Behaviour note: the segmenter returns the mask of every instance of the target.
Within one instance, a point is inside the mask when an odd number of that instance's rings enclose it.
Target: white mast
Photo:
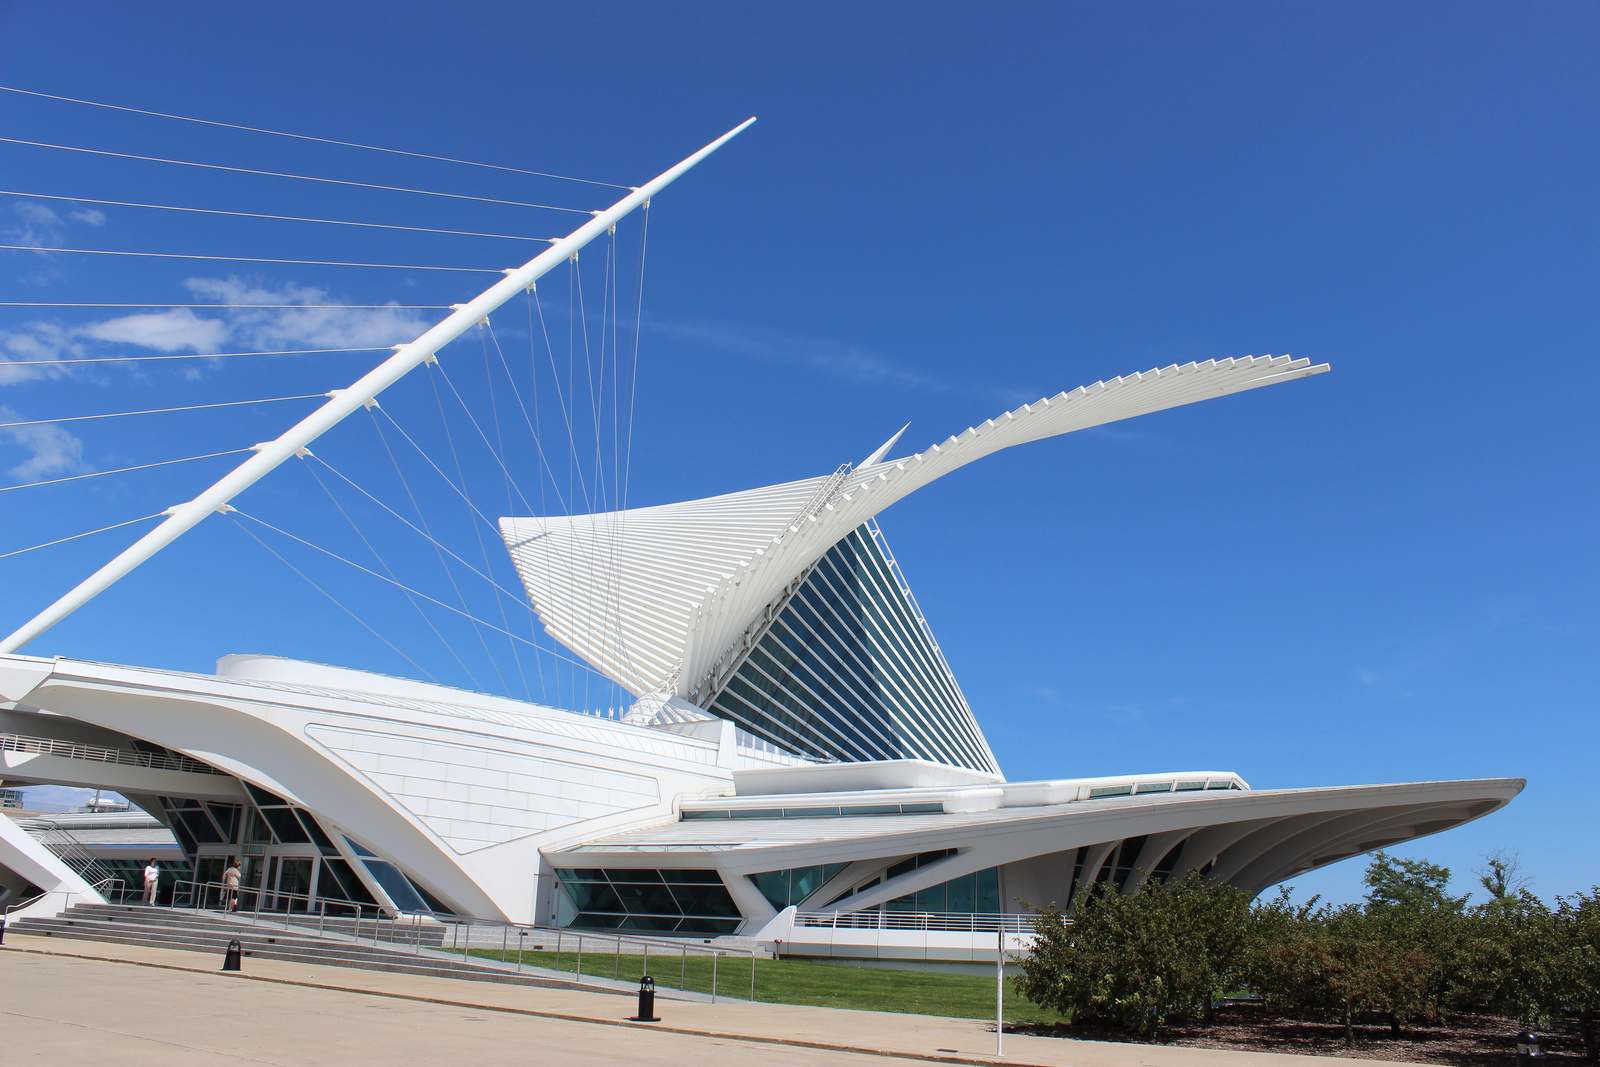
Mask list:
[[[254,455],[190,501],[167,509],[165,520],[0,643],[0,654],[14,652],[115,583],[208,516],[225,508],[228,502],[440,350],[581,249],[756,121],[753,116],[626,196],[522,266],[505,272],[507,276],[466,304],[455,305],[452,313],[412,342],[405,345],[349,387],[329,393],[329,400],[275,440],[256,446]]]

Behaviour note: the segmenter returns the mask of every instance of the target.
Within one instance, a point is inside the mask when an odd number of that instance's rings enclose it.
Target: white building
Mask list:
[[[899,434],[861,462],[809,479],[683,503],[596,515],[503,518],[501,532],[541,621],[554,637],[639,699],[620,721],[407,680],[259,655],[224,656],[211,676],[60,658],[0,655],[0,778],[11,784],[54,783],[117,790],[168,825],[200,880],[216,880],[232,855],[272,907],[299,908],[315,897],[376,902],[396,913],[445,912],[523,923],[700,935],[745,934],[799,953],[913,955],[958,959],[992,951],[996,929],[1025,930],[1024,914],[1049,901],[1068,907],[1098,881],[1132,892],[1145,883],[1195,872],[1254,892],[1327,863],[1465,823],[1509,803],[1524,783],[1513,778],[1257,791],[1231,770],[1193,769],[1120,777],[1008,782],[874,520],[881,510],[957,468],[1004,448],[1326,370],[1285,356],[1178,365],[1062,393],[979,424],[922,451],[892,457]],[[0,863],[13,882],[92,893],[68,866],[0,818]]]

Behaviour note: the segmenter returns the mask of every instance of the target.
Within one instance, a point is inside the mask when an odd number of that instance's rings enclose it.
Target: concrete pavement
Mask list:
[[[992,1022],[784,1005],[657,1001],[661,1024],[631,1024],[632,998],[567,990],[525,988],[246,958],[242,975],[220,974],[220,960],[204,954],[134,946],[93,944],[11,934],[0,952],[0,1012],[5,1018],[4,1063],[63,1065],[118,1063],[185,1067],[231,1061],[281,1066],[469,1063],[476,1067],[543,1062],[586,1064],[801,1064],[998,1063],[1064,1067],[1222,1067],[1313,1067],[1318,1064],[1374,1067],[1376,1061],[1008,1036],[1003,1059],[996,1059]]]

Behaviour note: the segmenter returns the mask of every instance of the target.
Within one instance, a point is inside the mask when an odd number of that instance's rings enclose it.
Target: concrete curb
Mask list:
[[[167,963],[7,945],[0,953],[14,953],[102,962],[297,987],[331,991],[561,1021],[635,1029],[756,1044],[979,1067],[1054,1067],[1050,1065],[1011,1058],[999,1059],[958,1054],[947,1055],[892,1048],[883,1048],[650,1023],[540,1009],[488,1004],[450,998],[337,985],[333,983],[231,972]]]

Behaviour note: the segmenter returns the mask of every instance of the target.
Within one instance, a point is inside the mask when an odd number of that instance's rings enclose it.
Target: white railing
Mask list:
[[[6,733],[0,735],[0,751],[10,751],[158,770],[170,770],[202,774],[219,775],[223,773],[199,761],[173,753],[161,754],[142,753],[49,738]]]
[[[42,892],[21,902],[6,906],[1,914],[7,921],[13,912],[29,908],[53,896],[61,895],[66,899],[62,910],[74,903],[72,898],[81,898],[85,895],[78,890],[52,890]],[[114,876],[101,879],[91,884],[90,888],[107,900],[119,898],[125,894],[125,882],[119,877]]]
[[[34,817],[26,821],[25,828],[41,844],[83,879],[106,881],[114,879],[120,883],[112,868],[102,864],[88,848],[68,830],[51,819]]]
[[[1030,913],[934,913],[872,910],[861,911],[796,912],[794,925],[798,927],[843,930],[895,930],[949,932],[972,932],[1029,934],[1036,930],[1037,915]]]
[[[756,1000],[758,949],[720,948],[679,938],[636,936],[620,931],[577,931],[442,914],[400,913],[385,907],[244,885],[232,888],[218,881],[187,880],[176,883],[173,908],[223,913],[289,931],[310,930],[313,920],[318,936],[334,935],[379,946],[382,942],[421,956],[458,956],[468,964],[499,964],[520,975],[525,967],[574,972],[576,981],[586,978],[627,982],[657,966],[658,986],[670,989],[673,969],[678,972],[678,989],[718,997]]]

